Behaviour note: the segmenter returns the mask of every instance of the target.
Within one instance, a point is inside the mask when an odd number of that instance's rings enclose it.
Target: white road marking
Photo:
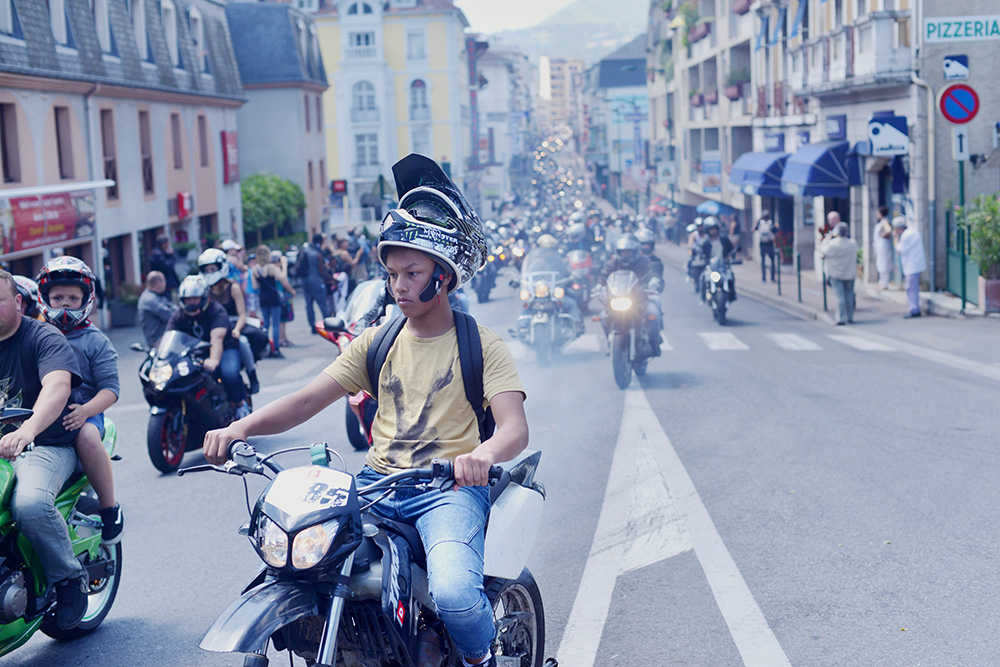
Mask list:
[[[896,351],[896,348],[890,346],[874,340],[856,335],[829,335],[828,337],[833,340],[861,351]]]
[[[752,667],[781,667],[791,664],[773,634],[707,512],[693,484],[651,408],[641,387],[627,390],[623,421],[611,466],[604,499],[588,560],[557,655],[559,663],[576,667],[593,667],[618,576],[694,549],[715,598],[745,664]]]
[[[797,334],[789,333],[771,333],[765,335],[781,348],[790,351],[814,351],[823,349],[819,345]]]
[[[857,333],[875,343],[880,343],[907,354],[929,361],[941,364],[959,370],[975,374],[996,381],[1000,381],[1000,367],[992,366],[945,352],[867,332]]]
[[[674,349],[665,336],[661,332],[661,336],[663,339],[661,346],[661,351],[671,351]]]
[[[577,352],[592,353],[601,351],[601,344],[596,333],[584,334],[569,343],[563,348],[563,352]]]
[[[712,350],[747,350],[750,348],[737,338],[734,334],[727,332],[703,332],[698,334],[707,347]]]

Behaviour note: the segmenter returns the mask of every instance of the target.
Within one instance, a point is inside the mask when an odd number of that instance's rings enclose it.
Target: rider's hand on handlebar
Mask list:
[[[245,440],[247,436],[242,430],[237,428],[233,424],[225,428],[211,431],[206,434],[203,446],[203,454],[208,462],[215,465],[223,465],[227,461],[229,453],[229,445],[235,440]]]
[[[30,434],[26,432],[21,428],[3,436],[0,440],[0,458],[9,460],[13,460],[18,457],[25,448],[31,443],[33,439]]]
[[[487,486],[489,482],[489,475],[490,469],[496,462],[490,453],[478,450],[456,457],[454,461],[454,477],[456,482],[453,491],[463,486]]]
[[[203,368],[207,371],[211,373],[215,371],[219,365],[219,361],[214,360],[210,357],[205,359],[203,363]]]

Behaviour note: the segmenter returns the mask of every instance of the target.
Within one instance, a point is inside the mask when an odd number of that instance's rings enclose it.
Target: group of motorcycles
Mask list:
[[[741,260],[724,256],[706,257],[701,242],[695,241],[691,247],[687,269],[689,279],[702,302],[711,309],[713,317],[720,326],[726,325],[728,308],[736,298],[734,275],[730,265],[743,264]],[[697,234],[697,227],[693,224],[686,229],[691,234]]]

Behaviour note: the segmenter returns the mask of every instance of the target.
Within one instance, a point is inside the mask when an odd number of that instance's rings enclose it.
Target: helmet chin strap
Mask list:
[[[435,262],[434,272],[428,284],[419,296],[420,301],[425,303],[431,301],[435,296],[439,296],[445,279],[451,274],[443,267],[439,263]]]

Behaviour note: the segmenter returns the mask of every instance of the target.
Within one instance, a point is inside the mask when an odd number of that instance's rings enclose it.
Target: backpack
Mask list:
[[[496,425],[491,408],[482,406],[484,398],[483,375],[484,367],[482,347],[477,323],[472,316],[454,309],[454,314],[459,353],[459,357],[466,397],[476,413],[481,443],[494,434]],[[366,357],[367,370],[373,398],[378,399],[378,384],[380,373],[390,350],[406,321],[405,316],[398,316],[380,329],[373,338]]]

